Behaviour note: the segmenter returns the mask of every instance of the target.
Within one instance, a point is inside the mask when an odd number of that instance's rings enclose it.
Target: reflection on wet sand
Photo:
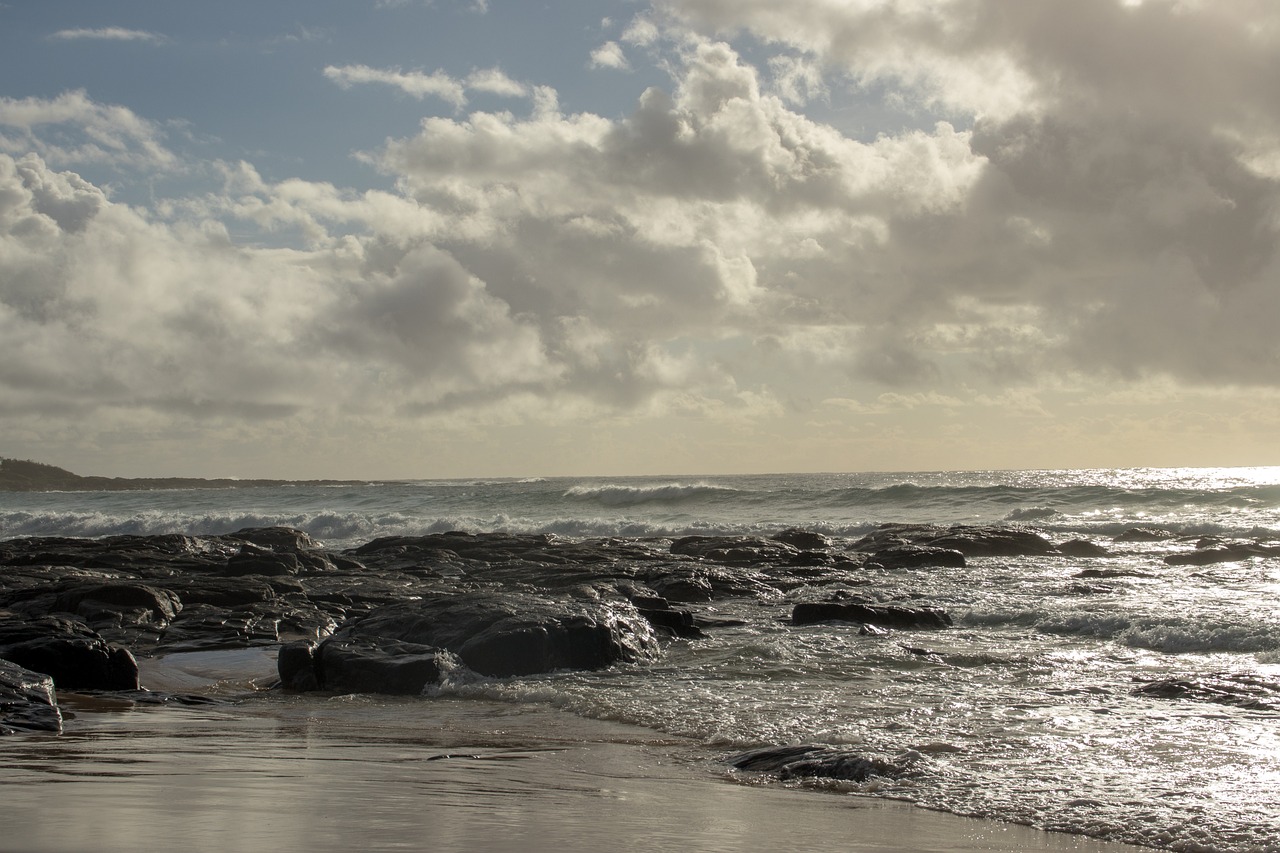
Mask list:
[[[742,786],[721,779],[696,745],[630,727],[578,718],[547,708],[453,699],[427,700],[261,694],[241,704],[203,707],[148,707],[64,697],[73,715],[62,737],[8,738],[0,745],[7,770],[1,778],[3,849],[48,853],[135,851],[159,846],[191,850],[349,851],[353,850],[594,851],[616,847],[690,851],[838,848],[855,851],[1028,850],[1119,851],[1127,848],[1000,824],[956,818],[881,800]],[[243,680],[220,674],[225,689]]]

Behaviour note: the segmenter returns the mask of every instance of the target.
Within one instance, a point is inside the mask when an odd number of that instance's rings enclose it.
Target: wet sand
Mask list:
[[[783,849],[902,853],[906,851],[1063,851],[1117,853],[1135,848],[989,821],[961,818],[875,798],[734,783],[709,764],[698,745],[628,726],[585,720],[549,708],[455,699],[429,701],[378,697],[293,697],[272,693],[235,707],[137,707],[63,696],[74,715],[62,737],[14,737],[1,740],[0,850],[60,853],[135,851],[149,849],[303,851],[597,851],[605,849],[716,851]],[[145,665],[143,682],[156,689],[236,692],[268,678],[264,652],[179,656]]]

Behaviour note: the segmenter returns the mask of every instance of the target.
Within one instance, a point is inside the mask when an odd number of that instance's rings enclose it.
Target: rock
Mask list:
[[[494,591],[427,596],[419,600],[383,606],[339,629],[334,638],[379,638],[447,650],[456,654],[464,664],[479,674],[501,677],[548,672],[560,669],[602,669],[619,662],[630,662],[654,657],[659,646],[650,625],[629,602],[562,601],[527,593]]]
[[[1071,557],[1096,558],[1113,556],[1107,549],[1088,540],[1078,539],[1058,544],[1057,549],[1060,554]]]
[[[1163,560],[1168,565],[1180,565],[1201,566],[1224,562],[1231,562],[1249,559],[1255,557],[1280,557],[1280,547],[1264,546],[1258,543],[1236,543],[1222,544],[1212,543],[1207,547],[1199,548],[1195,551],[1168,555]]]
[[[674,636],[687,639],[700,639],[706,636],[695,623],[695,618],[693,613],[689,611],[670,608],[649,608],[637,606],[637,610],[654,628]]]
[[[319,688],[340,693],[374,693],[404,695],[420,695],[427,687],[438,683],[442,672],[449,667],[451,656],[437,648],[374,636],[334,636],[321,643],[316,651],[313,668]],[[295,675],[292,683],[296,689],[303,679]]]
[[[1236,673],[1224,673],[1217,675],[1207,675],[1196,678],[1167,678],[1144,683],[1132,690],[1135,695],[1166,699],[1198,701],[1262,711],[1275,712],[1280,711],[1280,682],[1252,674]]]
[[[1136,542],[1156,542],[1175,538],[1176,534],[1164,528],[1146,527],[1133,527],[1122,532],[1114,537],[1114,541],[1127,543]]]
[[[137,662],[127,649],[109,644],[99,635],[81,622],[64,616],[45,616],[25,621],[10,620],[0,623],[0,657],[29,670],[51,676],[56,687],[62,690],[114,690],[139,688]]]
[[[282,685],[285,689],[303,692],[319,690],[321,687],[315,664],[315,654],[319,644],[309,640],[299,640],[282,644],[277,656],[277,670]]]
[[[51,610],[72,614],[90,623],[107,622],[116,625],[149,625],[164,626],[183,608],[179,597],[172,591],[143,584],[126,582],[113,582],[102,584],[76,585],[59,594],[52,603]]]
[[[950,526],[889,524],[880,527],[851,546],[856,550],[874,552],[909,544],[955,550],[967,557],[1022,556],[1048,556],[1058,553],[1049,540],[1033,530],[1016,526],[976,526],[960,525]]]
[[[29,670],[10,661],[0,659],[0,735],[34,732],[60,734],[62,730],[62,716],[55,699],[53,679],[48,675]]]
[[[880,605],[870,605],[853,602],[831,601],[827,602],[804,602],[795,605],[792,612],[792,624],[803,625],[831,621],[855,622],[889,628],[912,629],[940,629],[952,626],[952,618],[942,610],[928,607],[914,608]]]
[[[869,561],[887,569],[895,569],[929,567],[943,567],[964,568],[966,563],[964,554],[955,549],[922,545],[903,544],[891,547],[874,552]]]
[[[301,562],[296,554],[285,552],[268,552],[252,550],[239,553],[229,559],[223,572],[227,577],[238,577],[254,575],[271,577],[296,575],[302,568]]]
[[[274,645],[279,642],[280,613],[270,608],[253,608],[231,609],[201,604],[189,606],[170,623],[157,642],[156,650],[170,653]]]
[[[728,762],[738,770],[775,774],[781,780],[821,777],[848,781],[863,782],[873,777],[900,778],[912,775],[913,770],[908,761],[893,762],[861,755],[848,750],[824,745],[809,744],[756,749],[733,757]]]
[[[687,536],[674,541],[670,549],[672,554],[692,556],[727,565],[764,565],[790,562],[798,552],[796,548],[784,542],[754,537],[727,537]]]
[[[827,551],[831,546],[830,538],[822,534],[797,528],[789,528],[774,535],[770,538],[775,541],[781,542],[801,551]]]
[[[942,535],[935,537],[924,543],[935,548],[949,548],[959,551],[967,557],[1030,556],[1046,556],[1056,553],[1056,549],[1048,539],[1034,531],[1013,527],[980,527],[954,526]]]
[[[224,535],[223,539],[247,542],[265,549],[280,551],[290,551],[311,550],[319,548],[319,544],[306,533],[292,528],[278,526],[261,528],[244,528],[232,534]]]

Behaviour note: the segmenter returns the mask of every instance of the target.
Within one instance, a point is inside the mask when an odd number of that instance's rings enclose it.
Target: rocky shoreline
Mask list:
[[[601,539],[578,542],[542,535],[448,533],[414,537],[385,537],[345,551],[326,550],[300,530],[256,527],[218,536],[117,536],[100,539],[37,537],[0,541],[0,733],[61,732],[58,692],[104,691],[140,702],[201,702],[203,697],[155,693],[139,683],[137,658],[226,648],[277,647],[280,689],[337,693],[368,692],[417,695],[460,666],[485,676],[503,677],[572,669],[602,669],[618,663],[654,660],[673,638],[692,641],[729,624],[709,607],[719,599],[743,599],[790,607],[791,624],[839,620],[864,633],[947,629],[951,615],[915,601],[882,602],[858,592],[877,571],[963,566],[970,557],[1106,555],[1104,547],[1083,540],[1056,544],[1029,528],[887,525],[858,541],[838,543],[811,531],[788,530],[772,538],[691,536],[672,540]],[[1205,540],[1178,560],[1228,559],[1260,548]]]

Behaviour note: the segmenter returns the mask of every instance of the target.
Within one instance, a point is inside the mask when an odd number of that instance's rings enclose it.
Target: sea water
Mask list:
[[[1164,556],[1191,550],[1202,536],[1280,541],[1280,468],[1253,468],[692,477],[426,481],[159,492],[0,494],[0,537],[132,533],[225,533],[242,527],[281,524],[303,529],[331,548],[349,547],[376,537],[458,530],[550,533],[571,539],[605,536],[668,538],[692,533],[768,535],[793,526],[825,533],[840,546],[886,523],[1015,524],[1032,527],[1057,543],[1084,538],[1107,548],[1110,557],[970,558],[964,569],[860,570],[844,586],[867,599],[943,607],[956,622],[948,631],[865,636],[846,624],[791,626],[786,619],[795,601],[828,595],[830,587],[705,605],[700,612],[739,623],[709,631],[706,640],[672,642],[659,661],[595,672],[496,680],[459,676],[438,690],[443,698],[561,709],[583,719],[625,723],[697,744],[710,762],[759,745],[822,742],[910,768],[904,776],[857,783],[809,781],[812,788],[905,800],[935,809],[1183,851],[1280,851],[1280,557],[1259,557],[1198,567],[1166,565]],[[1161,682],[1190,686],[1180,697],[1145,693],[1143,686]],[[1141,542],[1121,535],[1138,526],[1157,533]]]

